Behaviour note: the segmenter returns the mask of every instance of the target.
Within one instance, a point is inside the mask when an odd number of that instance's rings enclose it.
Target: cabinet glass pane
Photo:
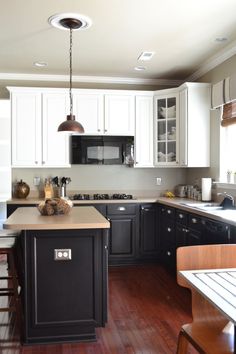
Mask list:
[[[158,111],[158,115],[157,119],[159,120],[160,119],[166,119],[166,113],[167,103],[166,99],[160,99],[157,101]]]
[[[176,138],[176,120],[174,119],[172,119],[167,121],[167,139],[170,140],[174,140],[175,142]]]
[[[176,98],[174,97],[170,97],[172,98],[167,98],[167,104],[166,115],[167,119],[174,118],[176,118]]]
[[[158,140],[165,141],[167,139],[166,128],[166,121],[164,120],[160,120],[162,121],[158,121]]]
[[[175,162],[176,160],[176,143],[174,142],[168,141],[167,144],[167,148],[166,161],[169,162]]]
[[[166,142],[158,142],[158,146],[157,157],[158,162],[166,162]]]

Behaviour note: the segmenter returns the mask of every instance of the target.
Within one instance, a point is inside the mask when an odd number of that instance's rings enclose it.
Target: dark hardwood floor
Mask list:
[[[163,267],[156,265],[143,265],[140,266],[111,267],[109,270],[109,318],[106,327],[97,329],[97,342],[92,342],[67,344],[63,344],[28,346],[21,347],[19,341],[14,315],[10,316],[6,313],[0,313],[0,354],[7,354],[124,354],[174,354],[176,350],[177,338],[179,330],[182,324],[191,321],[190,298],[188,291],[178,286],[174,276],[170,275]],[[196,353],[193,349],[189,353]]]

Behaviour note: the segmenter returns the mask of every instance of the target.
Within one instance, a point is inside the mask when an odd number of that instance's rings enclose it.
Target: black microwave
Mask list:
[[[75,135],[71,135],[71,164],[89,164],[112,165],[127,165],[132,166],[134,162],[134,136],[95,136]]]

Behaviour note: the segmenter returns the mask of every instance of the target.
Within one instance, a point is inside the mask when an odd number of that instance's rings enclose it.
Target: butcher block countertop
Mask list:
[[[80,207],[72,208],[68,215],[64,215],[42,216],[36,207],[25,207],[19,208],[7,219],[3,225],[3,229],[28,230],[44,230],[67,229],[97,229],[110,228],[110,224],[107,219],[100,214],[94,207],[90,206],[82,206]]]

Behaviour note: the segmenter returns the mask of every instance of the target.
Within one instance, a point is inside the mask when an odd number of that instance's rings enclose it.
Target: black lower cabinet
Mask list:
[[[138,217],[138,206],[135,204],[107,204],[107,218],[110,222],[109,249],[109,265],[116,265],[127,264],[136,262],[136,237]]]
[[[25,321],[24,322],[24,336],[23,340],[25,344],[89,340],[96,339],[95,328],[99,326],[104,326],[107,320],[107,260],[108,234],[106,230],[96,229],[89,230],[38,230],[24,231],[22,237],[23,238],[25,266],[24,272],[23,303]],[[71,259],[56,258],[56,253],[71,250]]]
[[[171,270],[175,269],[176,265],[176,240],[175,217],[175,210],[174,208],[161,205],[158,207],[159,219],[160,246],[161,253],[160,258],[161,262],[168,268]]]
[[[139,247],[139,256],[141,260],[153,261],[157,261],[160,253],[160,244],[158,216],[158,209],[156,204],[141,204],[140,207],[140,224]]]
[[[203,229],[202,218],[197,215],[188,213],[181,210],[176,210],[176,248],[183,246],[199,245],[203,243]]]

